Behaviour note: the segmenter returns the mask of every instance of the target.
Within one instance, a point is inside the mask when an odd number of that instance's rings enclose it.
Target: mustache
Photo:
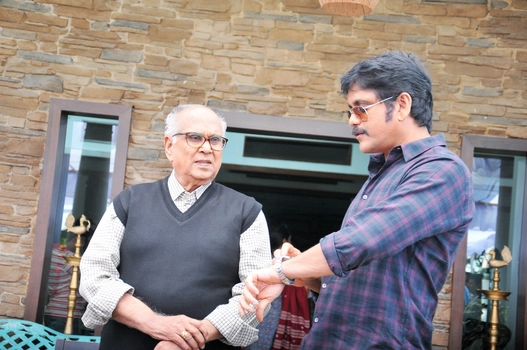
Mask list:
[[[368,135],[368,132],[364,129],[360,128],[356,126],[353,126],[352,129],[352,133],[355,137],[356,136],[359,134],[364,134]]]

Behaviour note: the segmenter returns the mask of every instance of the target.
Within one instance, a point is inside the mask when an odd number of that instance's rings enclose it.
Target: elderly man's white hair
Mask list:
[[[220,114],[213,110],[208,107],[202,105],[196,104],[184,104],[178,106],[171,111],[167,116],[165,120],[165,131],[164,135],[170,137],[177,133],[181,131],[180,128],[180,124],[177,116],[181,112],[185,110],[190,108],[203,107],[207,108],[213,111],[217,115],[221,122],[223,131],[223,135],[224,137],[227,127],[227,125],[225,120]]]

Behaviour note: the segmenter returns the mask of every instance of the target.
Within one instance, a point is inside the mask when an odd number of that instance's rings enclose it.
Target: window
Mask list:
[[[47,296],[48,279],[52,255],[52,247],[58,245],[65,236],[65,219],[70,212],[78,219],[82,213],[89,217],[93,225],[97,224],[109,203],[124,188],[125,166],[131,118],[132,106],[116,105],[57,99],[51,99],[47,136],[43,164],[42,177],[33,251],[24,318],[31,321],[42,322]]]
[[[506,245],[512,253],[513,259],[509,265],[500,269],[499,290],[512,292],[508,300],[499,302],[499,316],[500,328],[499,339],[510,331],[510,339],[504,349],[522,349],[526,343],[524,329],[526,317],[526,255],[527,221],[523,214],[527,207],[527,140],[503,139],[468,135],[463,137],[462,157],[472,170],[476,211],[468,233],[459,250],[454,267],[450,340],[450,349],[465,348],[472,345],[466,341],[470,332],[470,325],[477,323],[488,327],[491,314],[491,302],[479,291],[492,289],[494,270],[488,266],[489,250],[494,249],[501,252]],[[466,289],[468,299],[463,296]]]

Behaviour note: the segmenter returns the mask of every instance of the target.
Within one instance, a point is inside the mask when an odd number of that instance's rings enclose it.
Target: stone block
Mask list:
[[[449,333],[447,332],[439,332],[434,330],[432,337],[432,343],[435,345],[434,350],[438,349],[435,347],[440,346],[447,347],[449,342]]]
[[[24,15],[24,12],[4,7],[0,7],[0,22],[2,22],[9,23],[7,22],[16,23],[21,23]]]
[[[447,11],[447,16],[451,17],[472,18],[484,18],[488,15],[489,11],[488,6],[486,1],[482,4],[466,5],[468,4],[450,4],[446,7]]]
[[[287,106],[283,103],[277,103],[255,102],[249,102],[247,106],[248,112],[256,114],[273,115],[284,116],[287,112]]]
[[[7,141],[4,150],[7,154],[28,156],[31,157],[42,158],[44,149],[44,140],[40,139],[11,139]]]
[[[471,19],[467,18],[459,17],[435,16],[421,16],[419,19],[420,23],[429,25],[438,26],[449,26],[455,28],[467,29],[471,27],[472,24]]]
[[[201,62],[201,66],[202,68],[216,71],[229,71],[230,69],[230,59],[227,57],[221,57],[209,55],[203,55],[202,61]]]
[[[8,126],[10,126],[16,128],[22,128],[24,127],[26,123],[26,119],[25,118],[9,117],[8,118]]]
[[[150,27],[150,24],[148,23],[138,21],[122,20],[115,20],[111,22],[111,26],[113,26],[123,28],[127,28],[136,30],[141,31],[148,31]]]
[[[24,87],[29,88],[36,88],[49,91],[61,93],[63,92],[63,82],[59,77],[50,75],[43,75],[31,74],[25,76],[23,82]]]
[[[438,6],[424,3],[420,2],[421,3],[410,3],[404,7],[404,13],[407,14],[422,16],[422,15],[439,16],[446,16],[447,11],[445,6]]]
[[[74,3],[78,6],[71,6],[67,5],[57,4],[53,6],[53,10],[56,15],[68,18],[76,18],[85,19],[102,22],[110,22],[111,11],[101,11],[91,10],[91,4],[87,7],[83,6],[79,6],[86,2],[90,2],[93,0],[81,0],[78,5],[77,2]],[[56,0],[72,4],[71,0]],[[55,1],[53,0],[45,0],[48,1]]]
[[[92,87],[85,87],[81,92],[80,96],[87,99],[92,99],[102,101],[106,101],[110,100],[117,101],[121,100],[124,93],[122,90],[108,89],[104,89]]]
[[[93,27],[90,27],[90,23],[88,20],[81,18],[73,18],[71,21],[71,25],[72,27],[84,30],[90,30],[90,28],[92,28],[96,30],[107,30],[108,26],[107,23],[105,27],[97,27],[97,24],[102,23],[97,21],[93,22]]]
[[[137,63],[142,61],[143,57],[143,52],[138,50],[121,50],[103,49],[101,53],[101,59],[105,59],[114,61],[129,62],[133,62]]]
[[[21,30],[5,28],[1,30],[1,34],[6,37],[17,39],[20,39],[33,41],[35,40],[37,35],[35,32],[26,30]]]
[[[151,150],[132,147],[131,146],[128,150],[128,159],[137,160],[155,160],[159,159],[160,154],[160,150]]]
[[[136,76],[146,78],[157,79],[177,81],[183,81],[187,80],[187,76],[180,74],[170,73],[172,72],[158,71],[141,69],[137,69],[134,73]],[[154,86],[160,84],[158,83],[153,82]]]
[[[314,33],[311,31],[286,30],[284,29],[275,29],[269,31],[268,39],[273,40],[279,40],[304,43],[313,41],[314,37]]]
[[[73,4],[71,1],[67,0],[39,0],[39,2],[44,3],[53,4],[68,5],[66,6],[78,7],[87,9],[91,9],[93,5],[93,0],[76,0]]]
[[[234,63],[234,61],[231,65],[231,69],[233,73],[238,74],[249,76],[253,76],[257,68],[253,65],[248,64],[244,64]]]
[[[169,60],[168,65],[169,71],[178,74],[182,74],[185,76],[197,76],[199,72],[200,67],[197,63],[190,60],[178,59]]]
[[[29,11],[25,13],[27,18],[26,21],[32,23],[37,23],[43,25],[54,26],[64,28],[68,26],[68,19],[66,18],[56,16],[52,16],[46,13],[34,12]]]
[[[29,51],[19,50],[18,53],[19,56],[25,59],[45,62],[63,64],[72,64],[73,62],[72,58],[68,56],[63,55],[59,55],[46,53]]]
[[[488,78],[501,78],[504,73],[503,69],[496,68],[474,64],[465,63],[459,62],[445,62],[445,72],[450,74],[459,75],[465,75],[473,77]]]
[[[32,177],[25,175],[21,175],[13,174],[11,178],[11,183],[14,185],[18,186],[34,188],[36,184],[36,179]]]
[[[509,126],[507,129],[508,138],[509,137],[516,138],[527,139],[527,126],[519,127],[515,127]]]
[[[9,216],[14,214],[14,210],[12,205],[0,204],[0,214]],[[0,236],[0,241],[4,241],[3,237]]]
[[[467,86],[464,86],[462,90],[463,94],[468,96],[489,97],[493,97],[502,96],[503,94],[503,90],[502,88],[498,88],[494,89],[488,88],[484,89]]]
[[[5,282],[19,282],[23,281],[27,277],[27,273],[26,269],[23,269],[19,266],[13,265],[13,266],[1,264],[0,267],[0,274],[2,277],[2,281]]]
[[[95,59],[100,57],[102,51],[100,48],[96,48],[85,47],[81,48],[65,48],[61,49],[61,52],[67,55],[72,56],[86,57]]]
[[[145,55],[144,59],[144,63],[147,65],[151,65],[160,66],[164,67],[167,66],[169,61],[167,57],[158,55]]]
[[[148,37],[150,41],[173,42],[182,41],[190,38],[192,33],[191,31],[174,28],[166,28],[155,25],[152,25],[149,32]]]
[[[276,85],[287,86],[304,86],[309,82],[310,76],[307,72],[303,71],[298,71],[279,69],[262,69],[256,73],[255,80],[256,83],[265,86],[271,85],[276,86]]]

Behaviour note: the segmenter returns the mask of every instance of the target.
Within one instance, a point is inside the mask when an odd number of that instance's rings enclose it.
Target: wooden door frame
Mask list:
[[[46,301],[49,270],[51,261],[53,238],[49,233],[50,229],[55,217],[59,214],[56,207],[52,204],[57,202],[60,178],[55,175],[60,172],[62,149],[66,132],[67,119],[62,117],[68,114],[79,114],[89,116],[118,118],[118,126],[116,154],[111,187],[111,200],[124,188],[124,182],[126,167],[126,159],[131,122],[132,106],[128,105],[118,105],[52,98],[50,105],[47,134],[44,153],[42,174],[33,248],[24,314],[24,319],[36,322],[42,322]]]

